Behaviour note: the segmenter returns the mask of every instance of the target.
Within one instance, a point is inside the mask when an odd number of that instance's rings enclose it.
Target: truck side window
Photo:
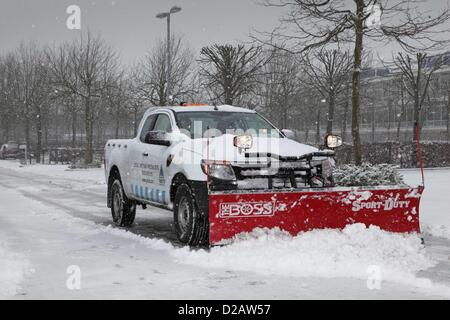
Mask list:
[[[144,142],[146,134],[150,131],[152,131],[157,115],[151,115],[146,119],[141,131],[140,138],[141,142]]]
[[[166,114],[159,114],[152,131],[159,131],[166,132],[170,132],[172,131],[170,119]]]

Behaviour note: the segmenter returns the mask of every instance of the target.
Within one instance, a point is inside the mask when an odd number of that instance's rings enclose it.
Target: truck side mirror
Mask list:
[[[147,144],[158,145],[165,146],[169,146],[171,145],[171,141],[169,140],[166,132],[158,131],[151,131],[146,134],[144,141]]]
[[[284,135],[286,138],[291,139],[295,139],[295,135],[293,131],[288,129],[282,129],[281,131]]]
[[[343,142],[341,137],[336,135],[327,135],[325,138],[325,146],[330,149],[334,149],[337,148],[341,146]]]

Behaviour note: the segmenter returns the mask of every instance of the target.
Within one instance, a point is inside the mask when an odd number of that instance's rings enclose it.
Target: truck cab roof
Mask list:
[[[216,106],[204,105],[187,105],[183,106],[172,106],[156,107],[152,107],[148,109],[147,113],[149,113],[160,110],[170,110],[174,112],[189,112],[210,111],[233,112],[240,113],[254,113],[256,111],[240,107],[237,107],[229,105],[220,105]]]

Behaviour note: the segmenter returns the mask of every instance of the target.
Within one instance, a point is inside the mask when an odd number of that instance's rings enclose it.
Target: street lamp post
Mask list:
[[[167,50],[166,73],[166,91],[165,96],[166,104],[168,104],[170,94],[171,86],[171,81],[170,77],[171,73],[171,40],[170,21],[171,15],[181,11],[181,7],[175,6],[174,6],[167,12],[160,13],[156,15],[157,18],[162,19],[166,18],[167,20]]]

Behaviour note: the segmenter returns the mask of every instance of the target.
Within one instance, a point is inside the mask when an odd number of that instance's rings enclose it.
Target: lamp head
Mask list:
[[[156,18],[160,18],[161,19],[165,18],[170,14],[168,13],[160,13],[156,15]]]
[[[170,10],[170,14],[173,14],[181,11],[182,9],[182,8],[177,6],[173,6]]]

